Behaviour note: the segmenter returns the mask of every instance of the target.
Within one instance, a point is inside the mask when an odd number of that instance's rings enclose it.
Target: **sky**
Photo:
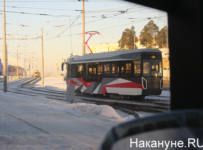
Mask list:
[[[82,16],[81,12],[82,8],[82,2],[77,0],[6,0],[6,23],[8,58],[8,63],[14,65],[16,64],[16,53],[18,48],[19,58],[19,64],[26,67],[27,68],[31,62],[33,70],[41,70],[41,39],[42,31],[43,29],[44,41],[45,71],[46,75],[57,74],[57,67],[60,67],[62,59],[66,59],[72,53],[75,55],[81,55],[82,39]],[[89,41],[89,45],[94,44],[113,43],[117,43],[121,36],[122,32],[125,28],[129,28],[133,25],[135,27],[136,35],[139,36],[140,32],[146,23],[151,19],[158,25],[159,29],[167,25],[167,13],[139,5],[119,0],[87,0],[85,3],[85,25],[86,31],[97,31],[101,34],[95,36]],[[3,17],[2,13],[3,9],[3,0],[0,0],[0,56],[2,56],[2,43]],[[86,54],[88,51],[86,47]]]

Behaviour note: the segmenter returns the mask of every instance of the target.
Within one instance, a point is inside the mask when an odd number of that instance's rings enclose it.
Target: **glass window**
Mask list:
[[[102,65],[98,65],[97,68],[97,74],[100,75],[102,74]]]
[[[115,74],[116,72],[116,65],[114,64],[112,64],[112,74]]]
[[[91,74],[93,71],[92,67],[89,67],[89,73]]]
[[[125,72],[125,67],[126,66],[122,65],[120,70],[123,75]]]
[[[162,74],[162,63],[160,61],[159,66],[159,72],[161,76]]]
[[[110,73],[110,64],[104,64],[104,73]]]
[[[150,73],[150,63],[148,62],[143,62],[143,74],[145,75],[149,75]]]
[[[133,62],[134,64],[134,74],[136,75],[140,75],[141,72],[140,63],[141,65],[140,61],[135,61]]]
[[[131,63],[126,63],[126,72],[127,74],[131,74]]]
[[[80,74],[81,75],[83,71],[83,65],[81,64],[77,66],[77,70],[78,74]]]
[[[93,67],[92,70],[92,74],[96,75],[96,67]]]
[[[77,77],[77,65],[73,64],[74,65],[70,65],[70,71],[71,69],[70,76],[73,77]]]

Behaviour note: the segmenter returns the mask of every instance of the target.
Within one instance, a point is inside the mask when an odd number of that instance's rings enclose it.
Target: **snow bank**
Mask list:
[[[106,119],[110,119],[118,121],[125,121],[125,119],[120,116],[111,106],[103,105],[90,104],[84,103],[77,103],[73,104],[69,104],[68,106],[70,112],[82,116],[89,116],[87,117],[93,116],[97,116],[98,118],[98,116],[102,117]]]
[[[170,97],[170,95],[171,95],[169,90],[162,90],[161,94],[159,95],[161,96]]]
[[[31,97],[32,96],[19,95],[12,93],[4,93],[0,90],[0,126],[3,125],[0,131],[0,135],[5,135],[9,142],[0,142],[0,150],[14,150],[18,149],[25,150],[31,149],[36,150],[46,149],[49,150],[58,149],[63,150],[67,149],[76,150],[96,150],[99,145],[102,141],[104,137],[111,127],[125,121],[111,106],[101,105],[82,103],[76,103],[70,104],[66,102],[62,101],[50,100],[39,96]]]
[[[63,79],[62,77],[46,77],[44,81],[44,87],[48,89],[62,90],[66,90],[66,83]],[[35,87],[42,87],[42,81],[40,81],[33,86]]]

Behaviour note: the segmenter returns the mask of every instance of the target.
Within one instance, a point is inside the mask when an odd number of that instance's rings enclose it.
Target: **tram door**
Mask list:
[[[159,94],[160,92],[161,87],[162,89],[162,65],[161,60],[157,59],[153,60],[147,60],[143,59],[143,77],[142,81],[143,87],[144,89],[148,90],[149,94]]]

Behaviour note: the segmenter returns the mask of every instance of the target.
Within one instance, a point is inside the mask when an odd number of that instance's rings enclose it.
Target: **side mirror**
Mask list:
[[[65,62],[63,62],[61,66],[61,70],[64,71],[64,64],[68,64]]]
[[[189,150],[190,149],[194,149],[198,150],[203,149],[203,110],[186,110],[180,111],[169,112],[161,114],[154,116],[143,118],[138,119],[127,122],[114,127],[109,131],[101,145],[99,150],[127,150],[142,149],[146,150],[153,149],[171,149],[185,149]]]

